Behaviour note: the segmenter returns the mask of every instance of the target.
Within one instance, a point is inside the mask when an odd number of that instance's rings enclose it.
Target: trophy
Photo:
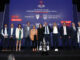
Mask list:
[[[39,51],[42,51],[42,42],[40,42]]]
[[[46,52],[47,50],[47,48],[45,38],[43,38],[43,51]]]
[[[49,51],[50,50],[49,43],[47,40],[47,51]]]

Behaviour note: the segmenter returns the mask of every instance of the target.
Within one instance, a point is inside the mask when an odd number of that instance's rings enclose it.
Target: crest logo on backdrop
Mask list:
[[[38,7],[40,8],[44,8],[45,6],[43,0],[40,0],[39,3]]]
[[[39,16],[41,15],[37,14],[35,16],[37,20],[41,17]]]

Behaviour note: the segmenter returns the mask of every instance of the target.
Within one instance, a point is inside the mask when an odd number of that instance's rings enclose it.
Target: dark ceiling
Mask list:
[[[4,11],[4,8],[5,4],[9,4],[10,0],[0,0],[0,11]],[[80,13],[80,0],[73,0],[73,4],[77,4],[78,10]]]

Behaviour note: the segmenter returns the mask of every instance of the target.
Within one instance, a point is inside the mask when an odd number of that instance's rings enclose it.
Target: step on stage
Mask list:
[[[24,50],[26,51],[23,50],[19,52],[13,51],[0,51],[0,60],[8,60],[9,56],[12,55],[15,57],[15,60],[34,60],[32,59],[36,60],[40,60],[38,59],[43,60],[65,60],[65,59],[69,60],[73,59],[74,60],[80,60],[80,49],[60,49],[58,50],[60,51],[56,52],[53,50],[50,51],[45,53],[41,52],[33,52],[30,50]]]

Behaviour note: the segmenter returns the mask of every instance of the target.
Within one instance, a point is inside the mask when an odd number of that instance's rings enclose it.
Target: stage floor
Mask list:
[[[35,59],[36,60],[40,59],[40,60],[44,58],[44,59],[48,60],[46,59],[51,59],[49,60],[53,59],[51,60],[55,59],[53,60],[60,59],[58,60],[62,59],[60,60],[64,59],[62,60],[67,59],[68,59],[68,60],[73,58],[73,60],[78,60],[79,59],[80,60],[80,49],[60,49],[58,50],[60,51],[56,52],[53,50],[49,51],[46,55],[44,54],[41,53],[43,52],[33,52],[30,50],[23,50],[19,52],[13,51],[3,51],[5,52],[1,51],[0,52],[0,60],[5,60],[9,58],[7,57],[11,54],[14,55],[15,59],[18,60],[25,60],[29,59],[30,60]]]

